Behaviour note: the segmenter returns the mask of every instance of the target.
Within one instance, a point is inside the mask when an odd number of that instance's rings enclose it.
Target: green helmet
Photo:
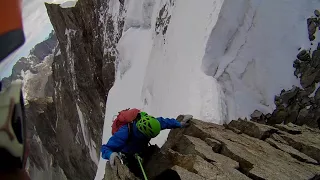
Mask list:
[[[160,133],[161,127],[160,123],[157,119],[152,116],[151,116],[144,112],[140,112],[140,114],[141,118],[137,121],[136,125],[139,131],[145,135],[146,136],[150,138],[154,138],[155,137]]]

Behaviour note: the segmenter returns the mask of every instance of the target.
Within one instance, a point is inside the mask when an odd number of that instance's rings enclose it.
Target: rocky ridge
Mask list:
[[[17,80],[22,80],[25,74],[28,70],[32,73],[37,75],[39,68],[34,67],[45,59],[45,57],[53,53],[54,50],[57,45],[58,42],[55,34],[53,30],[49,35],[47,39],[40,43],[35,46],[30,52],[28,57],[23,57],[19,59],[12,69],[12,74],[8,77],[6,77],[1,80],[3,88],[4,88],[8,87],[11,82]]]
[[[294,124],[270,126],[244,120],[233,121],[227,125],[219,125],[205,122],[194,119],[189,128],[172,130],[169,135],[167,142],[153,156],[151,160],[144,165],[147,174],[149,179],[163,179],[167,178],[174,179],[235,179],[277,179],[281,180],[290,179],[320,179],[320,131],[306,126],[298,126]],[[136,179],[133,175],[129,173],[123,165],[118,166],[125,171],[112,171],[107,164],[105,179]]]
[[[56,33],[57,38],[59,42],[59,51],[54,54],[52,66],[52,77],[53,93],[52,98],[48,97],[35,99],[29,103],[35,110],[32,115],[38,120],[35,126],[39,134],[39,137],[45,149],[52,157],[52,164],[60,168],[64,173],[67,179],[94,179],[95,174],[97,167],[102,134],[105,109],[105,103],[108,92],[113,85],[115,73],[117,51],[115,47],[122,34],[124,22],[124,16],[126,12],[124,4],[114,0],[102,1],[98,0],[92,1],[79,0],[74,7],[67,8],[63,8],[58,4],[45,4],[51,22]],[[39,121],[45,117],[47,121]]]
[[[320,78],[320,42],[318,42],[317,46],[313,51],[311,48],[307,50],[305,49],[299,49],[300,51],[297,56],[297,58],[294,62],[293,67],[295,68],[294,75],[300,79],[301,88],[294,86],[289,90],[282,90],[279,96],[275,96],[275,100],[276,108],[272,114],[267,114],[265,115],[260,112],[256,110],[251,116],[252,120],[264,124],[275,124],[286,123],[284,124],[293,123],[298,125],[302,125],[304,124],[310,127],[316,128],[320,128],[320,90],[319,86]],[[316,43],[315,37],[316,33],[320,28],[320,24],[319,11],[315,9],[314,15],[307,19],[307,25],[310,43],[311,46]]]

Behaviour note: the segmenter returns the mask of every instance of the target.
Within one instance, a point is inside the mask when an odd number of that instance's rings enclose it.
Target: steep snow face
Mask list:
[[[218,20],[215,26],[212,30],[207,45],[202,67],[206,74],[215,78],[219,83],[223,89],[226,115],[224,119],[229,120],[236,119],[240,117],[248,117],[253,110],[257,109],[264,113],[271,113],[275,107],[274,102],[274,96],[280,93],[282,89],[290,89],[293,85],[300,86],[299,81],[293,76],[294,70],[292,65],[299,48],[310,48],[307,29],[306,20],[312,14],[314,10],[320,7],[319,1],[314,0],[306,2],[297,0],[293,1],[270,1],[256,0],[252,1],[242,0],[237,1],[225,0]]]
[[[181,114],[191,114],[202,120],[221,124],[240,117],[247,117],[256,109],[266,113],[271,112],[274,108],[274,96],[282,90],[298,84],[298,80],[294,77],[292,65],[299,47],[309,48],[306,20],[319,5],[316,0],[307,1],[308,3],[296,0],[290,2],[286,1],[240,0],[204,0],[200,2],[192,0],[139,0],[134,3],[126,1],[128,10],[125,24],[124,33],[117,47],[119,52],[116,81],[108,96],[104,128],[103,143],[106,143],[111,135],[111,122],[120,110],[131,107],[139,108],[155,116],[175,117]],[[153,139],[151,143],[163,144],[167,137],[168,131],[164,131],[158,137]],[[102,179],[106,161],[101,159],[96,179]]]

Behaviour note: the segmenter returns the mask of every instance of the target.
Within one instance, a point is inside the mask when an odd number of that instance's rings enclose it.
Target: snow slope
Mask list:
[[[181,114],[191,114],[202,120],[221,124],[240,117],[247,117],[256,109],[266,113],[271,112],[274,108],[273,97],[283,89],[289,89],[293,85],[299,85],[298,80],[294,77],[292,64],[300,46],[309,49],[306,20],[319,5],[318,0],[311,0],[307,3],[299,0],[286,1],[240,0],[204,0],[200,2],[193,0],[138,0],[126,3],[128,9],[125,25],[125,31],[118,45],[119,54],[116,81],[108,96],[104,129],[103,142],[106,143],[111,134],[111,125],[115,115],[122,109],[133,107],[142,109],[155,116],[175,117]],[[169,131],[164,131],[151,142],[162,146],[167,137]],[[102,179],[106,161],[100,159],[96,179]],[[156,26],[159,15],[166,18],[165,22],[169,25]]]

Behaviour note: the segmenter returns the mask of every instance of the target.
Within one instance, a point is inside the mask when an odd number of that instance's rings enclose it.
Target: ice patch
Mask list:
[[[75,6],[77,3],[77,1],[68,1],[64,2],[61,4],[60,5],[61,8],[68,8],[75,7]]]

